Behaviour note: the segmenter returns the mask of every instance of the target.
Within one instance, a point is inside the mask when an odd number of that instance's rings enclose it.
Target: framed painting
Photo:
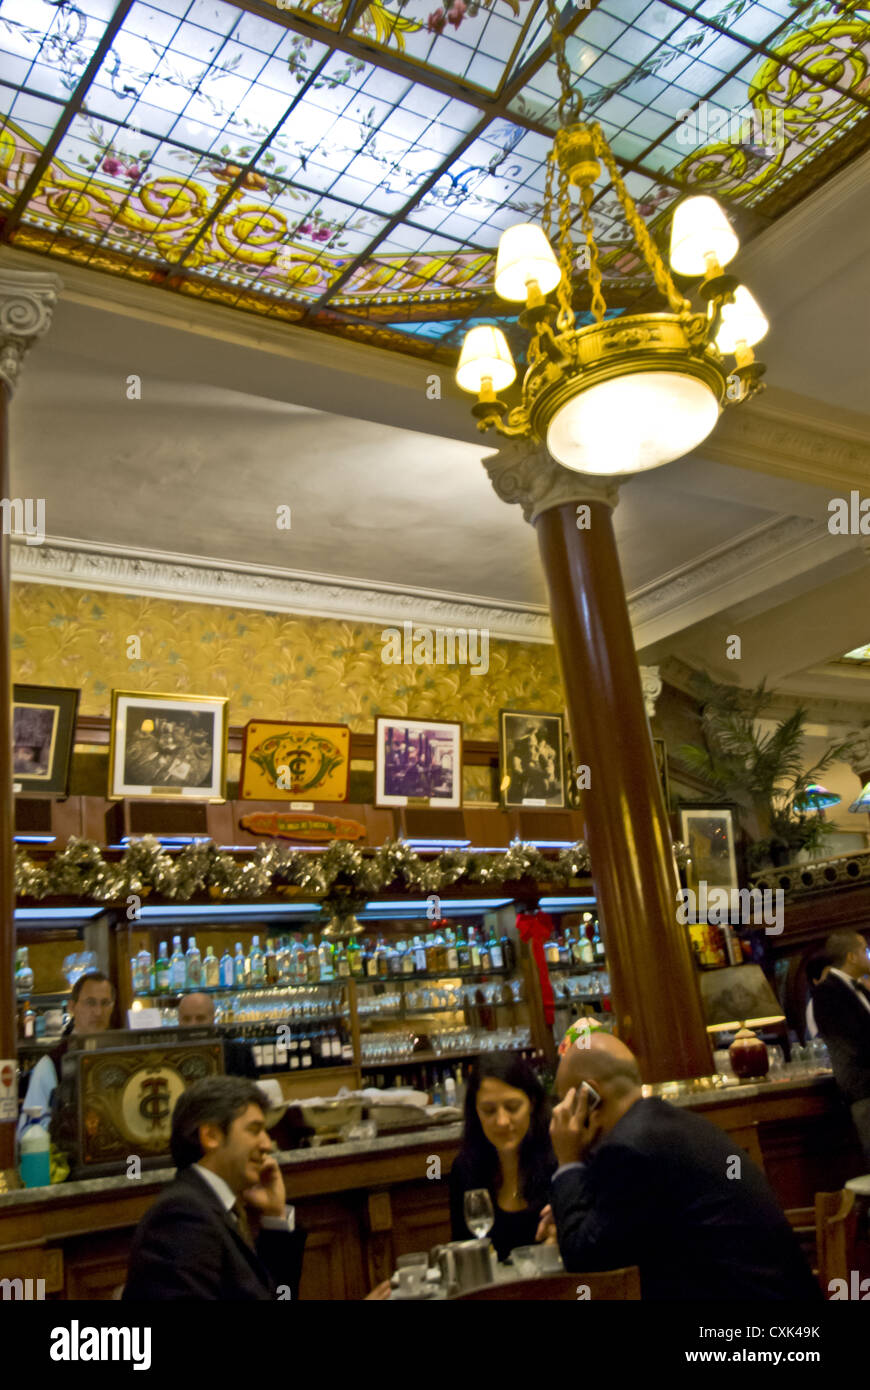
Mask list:
[[[110,745],[109,799],[137,797],[184,798],[213,802],[226,800],[227,724],[228,701],[224,698],[156,694],[114,690],[112,694]]]
[[[239,799],[285,801],[291,798],[318,801],[347,801],[350,769],[350,727],[342,724],[312,724],[251,719],[245,727]]]
[[[499,756],[501,801],[504,808],[542,807],[556,809],[565,807],[565,741],[563,716],[559,714],[501,710],[499,714]]]
[[[377,718],[375,744],[375,804],[380,807],[418,805],[441,809],[460,808],[462,801],[462,723],[412,719],[403,716]]]
[[[13,791],[24,794],[67,795],[71,760],[75,735],[76,720],[80,693],[78,689],[15,684],[13,688]]]
[[[717,887],[732,891],[740,888],[738,868],[733,809],[727,806],[683,805],[679,807],[680,838],[688,847],[690,859],[686,866],[686,886],[697,895],[703,883],[708,893]]]

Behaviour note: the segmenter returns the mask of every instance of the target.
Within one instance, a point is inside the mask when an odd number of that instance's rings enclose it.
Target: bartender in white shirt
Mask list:
[[[51,1114],[52,1098],[59,1082],[60,1062],[67,1045],[68,1036],[103,1032],[109,1027],[115,1000],[114,986],[103,972],[91,971],[78,978],[71,993],[71,1006],[72,1024],[65,1032],[60,1045],[52,1053],[43,1056],[29,1074],[28,1083],[17,1130],[19,1138],[28,1120],[26,1108],[38,1108],[44,1112],[39,1122],[48,1130]]]

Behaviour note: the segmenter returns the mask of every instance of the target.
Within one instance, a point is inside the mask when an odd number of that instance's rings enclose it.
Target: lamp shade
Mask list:
[[[853,804],[848,808],[850,812],[855,813],[870,812],[870,781],[862,789],[860,794]]]
[[[793,805],[798,811],[819,810],[839,804],[843,798],[825,788],[820,784],[810,784],[805,790],[794,799]]]
[[[699,979],[703,1007],[708,1032],[736,1029],[745,1024],[752,1026],[772,1025],[783,1021],[784,1013],[761,967],[752,963],[703,972]]]
[[[709,196],[704,195],[687,198],[677,206],[673,216],[670,249],[670,262],[675,271],[688,277],[696,277],[706,274],[711,257],[720,267],[731,261],[739,248],[739,241],[718,202]]]
[[[716,426],[720,407],[712,390],[697,378],[671,371],[633,372],[600,382],[568,400],[554,416],[547,432],[547,448],[554,458],[568,468],[591,475],[619,475],[646,471],[683,456],[702,442]]]
[[[741,285],[736,288],[733,303],[726,303],[722,309],[722,320],[716,339],[716,346],[722,354],[734,353],[739,345],[746,347],[752,347],[767,335],[769,323],[750,291]]]
[[[480,392],[485,379],[489,378],[493,390],[497,391],[505,388],[515,380],[516,370],[510,350],[503,332],[493,325],[478,325],[470,330],[464,340],[456,373],[456,381],[460,388],[474,395]]]
[[[525,301],[528,293],[528,280],[536,281],[542,294],[546,295],[559,283],[561,271],[553,251],[542,229],[534,224],[526,223],[507,228],[501,235],[498,248],[495,277],[495,290],[501,298],[511,301]]]

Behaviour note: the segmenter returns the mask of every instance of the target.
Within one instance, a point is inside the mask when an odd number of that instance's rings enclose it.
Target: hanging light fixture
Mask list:
[[[838,795],[825,788],[820,784],[810,784],[794,799],[793,806],[799,811],[808,811],[813,810],[820,811],[840,803],[842,798]]]
[[[531,334],[520,404],[511,408],[497,397],[517,376],[509,348],[501,330],[483,325],[471,329],[463,345],[456,379],[461,388],[479,396],[473,410],[480,430],[543,441],[556,461],[585,474],[623,475],[655,468],[692,451],[711,433],[726,402],[747,400],[762,388],[763,365],[755,361],[753,349],[767,331],[768,323],[752,295],[723,270],[739,249],[739,241],[717,201],[707,196],[688,197],[676,207],[672,224],[670,259],[676,273],[701,280],[697,292],[706,307],[698,310],[677,288],[628,191],[599,124],[580,120],[582,100],[574,95],[555,0],[548,0],[548,15],[560,84],[559,127],[547,162],[542,227],[527,223],[508,228],[500,238],[495,275],[496,293],[510,302],[525,302],[518,323]],[[640,253],[668,305],[668,311],[607,318],[590,205],[604,164]],[[577,328],[571,277],[578,260],[588,270],[593,324]],[[572,188],[577,188],[584,246],[574,246]],[[557,254],[549,240],[555,230]]]
[[[848,808],[849,812],[858,814],[863,812],[870,813],[870,781],[863,786],[857,799]]]

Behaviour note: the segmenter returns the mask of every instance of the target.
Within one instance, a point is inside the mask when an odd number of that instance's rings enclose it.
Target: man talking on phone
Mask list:
[[[764,1176],[728,1134],[694,1112],[657,1098],[644,1098],[636,1058],[620,1040],[602,1032],[581,1035],[563,1055],[555,1081],[561,1101],[553,1113],[550,1133],[559,1167],[552,1181],[552,1211],[544,1210],[537,1239],[547,1239],[555,1229],[565,1268],[572,1273],[638,1266],[643,1299],[674,1300],[735,1299],[820,1301],[822,1293]]]
[[[185,1300],[266,1301],[297,1298],[305,1236],[296,1230],[293,1208],[287,1208],[284,1184],[266,1127],[268,1099],[250,1079],[233,1076],[217,1076],[194,1083],[178,1099],[172,1117],[171,1148],[177,1175],[147,1212],[134,1235],[124,1301]]]

